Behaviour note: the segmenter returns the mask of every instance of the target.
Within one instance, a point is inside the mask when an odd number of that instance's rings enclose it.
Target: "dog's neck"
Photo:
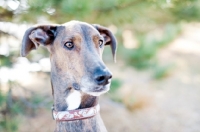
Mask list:
[[[92,107],[98,104],[99,100],[99,97],[95,96],[87,95],[89,94],[84,94],[81,99],[81,103],[79,107],[79,109],[88,108]]]
[[[95,116],[85,119],[76,120],[70,121],[56,121],[56,125],[55,132],[107,132],[107,131],[101,118],[99,113],[98,112]],[[98,104],[98,97],[96,97],[88,95],[84,95],[81,101],[81,103],[78,109],[90,108],[91,107],[96,106],[94,105]]]
[[[70,121],[56,121],[56,125],[55,132],[89,132],[87,131],[96,132],[107,132],[107,131],[103,122],[101,118],[99,112],[98,114],[90,118],[78,120]],[[54,109],[57,111],[65,111],[69,109],[70,107],[72,108],[73,106],[69,106],[72,104],[77,101],[72,99],[74,98],[76,97],[70,97],[70,92],[65,90],[67,86],[65,83],[59,76],[55,76],[55,74],[51,72],[52,87],[54,99]],[[80,105],[76,108],[80,109],[89,108],[94,106],[98,104],[99,102],[99,97],[93,96],[79,92],[81,93],[81,96],[77,94],[78,98],[80,98]],[[72,96],[76,96],[76,94],[72,95]],[[71,99],[68,98],[73,98]]]

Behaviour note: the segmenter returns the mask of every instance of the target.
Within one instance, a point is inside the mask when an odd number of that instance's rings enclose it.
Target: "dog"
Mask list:
[[[98,97],[102,94],[107,92],[110,88],[111,81],[112,75],[108,68],[107,68],[102,60],[102,56],[105,45],[110,45],[114,59],[115,61],[116,55],[117,43],[116,39],[110,30],[100,25],[94,24],[89,24],[84,22],[76,21],[71,21],[61,25],[57,24],[45,25],[37,25],[30,28],[25,32],[22,42],[21,55],[25,57],[32,49],[37,49],[40,45],[46,47],[50,54],[51,70],[51,77],[52,91],[54,99],[54,107],[55,111],[65,111],[88,108],[98,105]],[[57,124],[56,131],[63,129],[68,124],[62,125],[58,122]],[[94,131],[101,130],[96,128]],[[96,122],[94,126],[98,126]],[[83,122],[82,125],[85,126]]]

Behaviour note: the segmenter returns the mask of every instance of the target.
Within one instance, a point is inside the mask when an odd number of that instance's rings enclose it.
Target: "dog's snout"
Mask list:
[[[109,79],[113,78],[112,77],[112,75],[108,70],[104,69],[105,70],[99,70],[101,71],[98,70],[95,75],[95,80],[98,85],[105,85],[109,83]]]

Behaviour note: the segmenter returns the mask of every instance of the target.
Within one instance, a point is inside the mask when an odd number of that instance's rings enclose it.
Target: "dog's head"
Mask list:
[[[113,56],[115,60],[116,47],[117,43],[115,38],[111,31],[106,28],[102,26],[93,24],[93,25],[82,22],[76,21],[71,21],[61,25],[40,25],[29,28],[26,32],[23,39],[21,51],[21,56],[25,56],[33,49],[37,49],[38,45],[42,45],[46,47],[50,53],[51,65],[51,72],[52,80],[69,89],[73,88],[74,89],[90,95],[97,96],[108,91],[110,86],[112,75],[105,65],[102,60],[102,56],[103,50],[105,45],[110,45],[112,50]]]

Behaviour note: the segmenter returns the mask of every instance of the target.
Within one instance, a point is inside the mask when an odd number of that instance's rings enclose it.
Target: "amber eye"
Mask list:
[[[102,47],[103,45],[103,40],[99,40],[99,47]]]
[[[71,42],[67,42],[63,45],[65,45],[65,47],[69,48],[67,49],[72,49],[74,46],[75,45]]]

